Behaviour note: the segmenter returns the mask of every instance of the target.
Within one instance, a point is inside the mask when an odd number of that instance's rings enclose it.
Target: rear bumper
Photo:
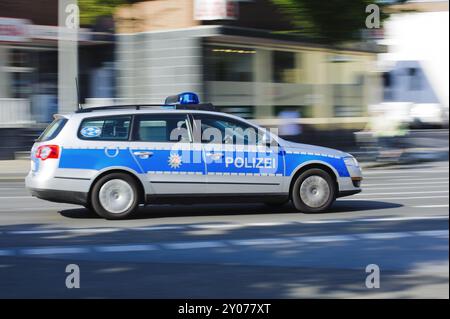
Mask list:
[[[88,202],[89,184],[91,180],[83,180],[60,178],[56,178],[51,174],[47,175],[43,174],[37,174],[30,172],[25,179],[25,185],[31,194],[33,196],[45,200],[61,203],[67,203],[81,205],[85,206]]]
[[[56,190],[44,189],[28,188],[32,196],[45,200],[54,202],[63,203],[67,203],[81,205],[85,206],[88,202],[88,193],[71,191]]]

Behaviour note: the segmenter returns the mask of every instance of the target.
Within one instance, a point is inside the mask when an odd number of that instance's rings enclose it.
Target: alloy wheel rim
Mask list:
[[[111,213],[115,214],[119,214],[124,212],[128,210],[133,204],[135,197],[132,187],[126,182],[120,179],[114,179],[108,181],[101,186],[99,193],[99,199],[100,203],[104,209]]]
[[[327,181],[322,177],[317,175],[313,175],[306,178],[302,183],[300,187],[299,194],[300,192],[300,197],[304,203],[308,206],[313,208],[317,208],[321,207],[326,204],[329,198],[331,191]]]

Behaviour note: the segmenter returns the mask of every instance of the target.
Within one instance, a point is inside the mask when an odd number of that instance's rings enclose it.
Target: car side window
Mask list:
[[[188,123],[188,119],[186,114],[148,114],[146,115],[139,115],[135,117],[135,122],[133,138],[135,141],[154,142],[177,142],[188,143],[191,141]]]
[[[262,137],[262,132],[252,125],[229,118],[209,115],[200,115],[194,116],[194,125],[201,127],[201,139],[202,143],[240,145],[255,145],[261,141]]]
[[[128,140],[130,130],[131,116],[110,116],[106,117],[102,117],[88,118],[83,120],[78,131],[78,137],[85,140],[114,140],[121,141]]]

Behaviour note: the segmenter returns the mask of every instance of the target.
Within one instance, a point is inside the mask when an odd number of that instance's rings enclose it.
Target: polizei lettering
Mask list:
[[[225,157],[225,166],[227,167],[234,166],[237,168],[249,168],[268,169],[272,169],[276,168],[276,163],[273,158],[267,157],[252,157],[254,158],[238,157],[235,158],[231,157]]]

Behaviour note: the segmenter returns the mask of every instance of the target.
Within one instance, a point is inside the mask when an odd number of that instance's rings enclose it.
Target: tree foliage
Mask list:
[[[361,30],[365,28],[366,17],[370,13],[366,13],[366,7],[370,4],[377,3],[373,0],[282,0],[271,0],[285,13],[290,17],[291,22],[295,29],[291,31],[316,39],[320,42],[333,44],[361,39]],[[382,14],[381,5],[380,10],[381,20],[386,19],[386,14]]]
[[[118,6],[128,2],[129,1],[123,0],[78,0],[78,5],[80,9],[80,25],[90,25],[94,23],[97,17],[104,16],[111,16],[116,8]]]

